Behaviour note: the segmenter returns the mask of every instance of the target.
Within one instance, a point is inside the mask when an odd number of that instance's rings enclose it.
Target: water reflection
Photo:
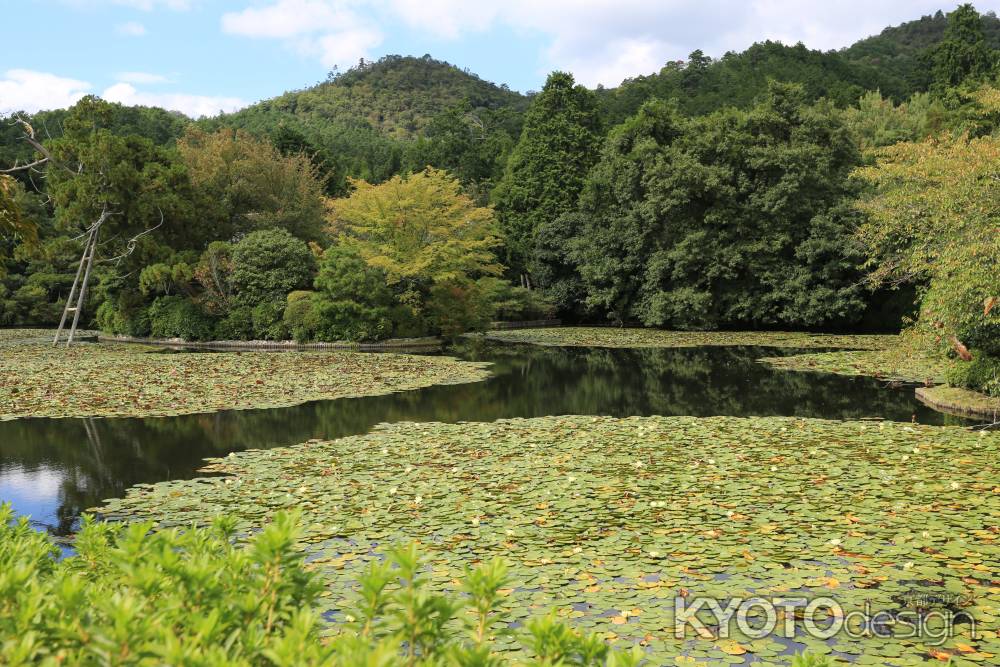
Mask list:
[[[312,438],[332,438],[364,432],[382,421],[490,421],[502,418],[567,414],[628,415],[787,415],[843,419],[869,417],[938,424],[966,422],[929,410],[914,399],[911,387],[893,389],[874,379],[776,371],[754,361],[761,356],[794,353],[760,348],[716,348],[619,350],[502,345],[478,342],[466,344],[450,352],[463,358],[493,362],[494,377],[480,383],[437,387],[386,396],[316,402],[288,408],[140,419],[24,419],[0,423],[0,499],[13,502],[16,512],[31,515],[36,524],[60,535],[70,533],[80,513],[107,498],[121,496],[132,484],[193,476],[204,458],[249,448],[266,448],[296,443]]]

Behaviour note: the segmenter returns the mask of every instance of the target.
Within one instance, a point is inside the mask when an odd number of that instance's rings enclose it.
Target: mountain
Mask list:
[[[838,51],[811,50],[801,43],[792,46],[770,41],[756,43],[741,53],[730,52],[718,59],[707,58],[701,51],[692,52],[686,61],[669,62],[657,73],[625,80],[615,89],[598,89],[609,124],[619,123],[636,112],[643,102],[653,97],[675,100],[682,111],[692,115],[700,115],[728,105],[747,107],[766,89],[768,79],[801,83],[811,99],[825,97],[841,107],[855,104],[863,92],[877,89],[894,100],[901,101],[928,87],[929,69],[923,61],[923,53],[942,40],[948,21],[946,15],[940,11],[933,15],[892,27]],[[981,16],[987,41],[992,48],[1000,48],[1000,19],[990,12]]]
[[[884,77],[893,81],[881,92],[898,99],[909,96],[913,92],[924,89],[929,85],[929,69],[920,57],[928,49],[942,40],[948,23],[946,15],[940,10],[933,15],[925,15],[919,19],[884,29],[880,34],[861,40],[839,52],[844,58],[853,63],[876,68],[882,72]],[[1000,49],[1000,19],[991,11],[981,16],[984,34],[988,45],[994,49]]]
[[[434,116],[460,103],[469,103],[472,107],[493,109],[509,107],[521,110],[527,107],[528,98],[506,87],[482,80],[473,73],[427,55],[420,57],[390,55],[373,62],[362,61],[359,65],[345,72],[332,75],[327,81],[306,89],[287,93],[227,116],[233,125],[242,125],[241,118],[258,115],[291,114],[303,119],[318,120],[348,126],[366,124],[388,138],[407,139],[420,134]]]
[[[802,84],[811,100],[826,97],[839,106],[854,104],[864,91],[882,87],[888,82],[878,68],[864,64],[850,62],[839,53],[811,50],[801,44],[787,46],[778,42],[766,41],[753,45],[741,53],[729,52],[719,59],[708,58],[700,51],[693,52],[686,61],[668,62],[658,73],[625,80],[619,87],[612,89],[598,89],[608,124],[615,124],[634,114],[645,100],[655,97],[675,100],[682,111],[690,115],[701,115],[726,106],[748,107],[765,90],[769,79]]]

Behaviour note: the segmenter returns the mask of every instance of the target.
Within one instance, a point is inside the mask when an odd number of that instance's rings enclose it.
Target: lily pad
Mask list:
[[[454,384],[484,380],[489,376],[488,364],[462,361],[452,358],[344,351],[290,352],[161,353],[147,348],[118,344],[84,344],[67,347],[28,343],[0,347],[0,420],[28,417],[148,417],[289,406],[309,401],[385,394],[440,384]]]
[[[949,427],[786,418],[676,417],[615,418],[570,416],[477,423],[403,423],[380,426],[370,434],[276,449],[248,451],[212,460],[205,470],[222,476],[137,487],[100,509],[105,516],[127,520],[152,518],[164,526],[207,522],[223,512],[237,516],[244,535],[257,530],[276,510],[302,508],[309,525],[302,547],[330,589],[321,612],[341,608],[360,572],[390,544],[417,540],[429,557],[434,589],[453,590],[464,567],[499,555],[512,564],[513,585],[503,604],[512,619],[534,617],[552,608],[569,623],[616,638],[614,644],[643,643],[654,664],[669,664],[679,655],[709,662],[754,656],[786,661],[781,644],[827,652],[840,645],[874,665],[919,664],[934,648],[931,638],[836,635],[829,639],[813,637],[797,624],[793,640],[754,637],[735,626],[726,638],[703,608],[706,633],[674,634],[681,600],[832,598],[844,613],[885,611],[896,615],[928,607],[971,614],[980,632],[957,626],[966,656],[990,655],[1000,606],[1000,470],[1000,434]]]
[[[898,335],[839,335],[796,332],[673,331],[653,329],[606,327],[556,327],[490,331],[484,335],[487,339],[503,342],[556,346],[632,348],[670,348],[712,346],[755,346],[810,349],[825,348],[840,348],[870,350],[878,350],[890,348],[898,342]]]

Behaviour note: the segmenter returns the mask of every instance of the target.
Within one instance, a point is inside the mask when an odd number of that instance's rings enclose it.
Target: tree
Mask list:
[[[638,320],[647,325],[692,328],[777,325],[816,326],[855,319],[865,307],[856,264],[860,261],[849,233],[856,214],[846,205],[855,193],[847,178],[860,159],[853,142],[830,104],[805,105],[802,89],[794,85],[772,84],[766,99],[747,112],[731,109],[693,120],[681,119],[669,105],[653,103],[611,134],[582,194],[580,211],[586,220],[572,249],[590,306],[618,321]]]
[[[659,224],[649,200],[656,185],[655,177],[664,167],[661,162],[668,157],[667,149],[684,132],[685,123],[672,103],[653,101],[644,105],[635,116],[613,130],[604,145],[599,162],[588,177],[581,199],[580,212],[561,217],[554,226],[564,225],[576,227],[564,230],[563,235],[574,234],[562,243],[566,253],[582,275],[582,289],[571,288],[572,279],[564,270],[562,280],[552,281],[558,293],[584,291],[587,307],[606,314],[616,322],[635,318],[647,264],[652,255]],[[568,305],[564,296],[560,305],[565,309]]]
[[[271,143],[241,131],[223,130],[213,133],[190,129],[177,144],[181,160],[186,167],[199,204],[199,209],[208,226],[214,228],[215,238],[229,239],[252,231],[279,227],[306,241],[323,240],[324,190],[317,166],[303,153],[284,154]]]
[[[601,137],[601,126],[594,94],[582,86],[576,85],[571,74],[556,72],[549,76],[542,91],[533,101],[525,116],[524,127],[517,145],[512,153],[503,177],[493,195],[506,247],[506,260],[513,273],[535,273],[538,269],[535,251],[537,233],[541,227],[573,209],[587,173],[595,161]]]
[[[1000,155],[1000,140],[994,137],[944,136],[917,143],[903,143],[878,150],[876,164],[859,170],[858,175],[875,187],[874,194],[859,205],[869,218],[859,231],[868,253],[872,280],[876,283],[915,283],[924,285],[919,318],[913,330],[919,342],[933,349],[962,351],[966,346],[989,356],[1000,357],[1000,232],[1000,186],[996,178]],[[1000,108],[996,91],[986,90],[979,98]]]
[[[977,78],[987,75],[992,72],[997,62],[997,55],[986,42],[980,15],[971,4],[963,4],[948,15],[948,23],[943,40],[931,49],[929,55],[934,83],[940,88],[957,86],[970,77]]]
[[[462,192],[460,183],[445,172],[430,168],[407,177],[395,177],[378,186],[356,181],[352,183],[355,189],[349,198],[335,200],[331,206],[331,232],[339,238],[339,244],[356,252],[368,265],[384,274],[386,283],[400,303],[409,308],[415,317],[422,318],[432,311],[431,304],[444,285],[467,290],[480,277],[500,275],[502,268],[493,254],[499,242],[495,234],[495,221],[492,210],[478,207]]]

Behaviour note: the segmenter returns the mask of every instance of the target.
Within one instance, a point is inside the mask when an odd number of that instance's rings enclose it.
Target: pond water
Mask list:
[[[755,359],[793,353],[797,350],[742,347],[711,347],[676,349],[555,348],[474,341],[453,348],[447,352],[464,359],[493,362],[491,379],[477,383],[437,387],[383,396],[313,402],[293,407],[156,418],[28,419],[0,422],[0,500],[12,502],[17,513],[30,515],[36,526],[58,535],[71,534],[81,512],[100,504],[103,499],[123,496],[129,485],[196,476],[204,458],[244,449],[285,446],[313,438],[334,438],[368,431],[376,423],[402,421],[491,421],[503,418],[570,414],[623,416],[668,415],[796,416],[838,419],[873,418],[936,424],[969,422],[930,410],[914,399],[912,386],[891,387],[875,379],[772,370]]]

